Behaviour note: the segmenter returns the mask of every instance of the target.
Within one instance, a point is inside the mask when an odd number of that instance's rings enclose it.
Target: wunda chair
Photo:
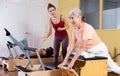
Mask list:
[[[107,66],[107,58],[105,57],[100,57],[96,56],[96,57],[89,58],[85,58],[79,57],[75,63],[73,68],[75,69],[73,69],[69,72],[65,69],[62,70],[62,76],[107,76],[108,71]],[[69,65],[69,63],[73,57],[73,55],[70,55],[68,63]]]

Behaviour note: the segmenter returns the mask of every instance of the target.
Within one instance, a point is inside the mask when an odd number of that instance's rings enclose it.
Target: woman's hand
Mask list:
[[[67,68],[66,66],[66,70],[69,71],[71,70],[74,64],[72,61],[68,66]],[[65,67],[63,66],[67,64],[64,62],[58,65],[59,70],[60,69],[63,69]]]
[[[45,37],[44,35],[42,38],[43,41],[46,41],[47,39],[46,35]]]
[[[72,61],[68,66],[67,69],[69,72],[71,70],[74,64]]]
[[[58,68],[63,69],[64,65],[66,65],[66,62],[62,62],[62,63],[58,65]]]
[[[62,31],[64,29],[60,27],[59,28],[58,26],[57,31]]]

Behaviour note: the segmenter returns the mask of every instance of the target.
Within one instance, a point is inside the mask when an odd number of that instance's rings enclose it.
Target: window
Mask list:
[[[116,29],[120,28],[120,0],[103,0],[103,29]]]
[[[82,10],[83,14],[86,19],[87,23],[91,24],[95,29],[99,29],[99,8],[100,4],[99,6],[99,0],[80,0],[80,9]]]

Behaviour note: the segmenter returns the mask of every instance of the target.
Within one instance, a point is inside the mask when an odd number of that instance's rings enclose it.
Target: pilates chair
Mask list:
[[[18,46],[14,44],[9,41],[7,41],[7,44],[6,44],[9,51],[9,55],[10,54],[8,58],[10,59],[14,58],[12,50],[13,52],[14,50],[15,56],[15,58],[18,58],[18,55],[16,49],[15,51],[15,46]]]
[[[8,71],[9,69],[9,64],[7,62],[9,59],[18,58],[18,55],[15,49],[15,46],[17,45],[10,43],[12,42],[7,41],[7,44],[6,44],[9,51],[9,55],[6,59],[6,57],[0,57],[2,60],[2,66],[4,70],[4,71]],[[13,51],[15,54],[15,58],[13,55]]]
[[[65,66],[62,71],[62,76],[107,76],[108,71],[107,66],[107,58],[105,57],[98,57],[98,56],[90,58],[84,58],[80,56],[75,63],[73,67],[74,68],[70,70],[70,72],[67,71]],[[69,63],[73,57],[73,55],[70,55],[68,63],[69,65]]]
[[[40,65],[39,70],[45,70],[45,68],[43,64],[42,60],[38,52],[38,49],[37,48],[25,47],[24,49],[27,55],[28,61],[28,65],[27,63],[26,67],[20,66],[16,66],[16,69],[24,71],[30,71],[32,70],[28,70],[28,66],[30,65],[32,69],[33,65],[33,64],[30,57],[29,52],[29,51],[33,51],[36,52],[38,59]]]

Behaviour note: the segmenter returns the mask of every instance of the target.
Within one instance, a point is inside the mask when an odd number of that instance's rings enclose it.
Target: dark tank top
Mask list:
[[[54,29],[55,29],[55,36],[67,36],[68,35],[66,30],[58,31],[57,32],[57,28],[61,27],[62,28],[63,28],[65,23],[66,22],[62,21],[61,20],[62,14],[60,17],[60,22],[56,24],[53,23],[51,19],[50,19]]]

